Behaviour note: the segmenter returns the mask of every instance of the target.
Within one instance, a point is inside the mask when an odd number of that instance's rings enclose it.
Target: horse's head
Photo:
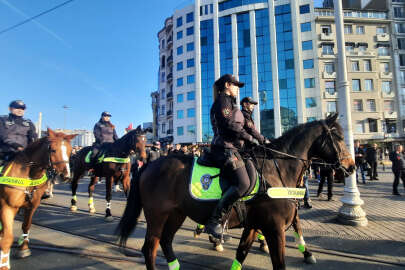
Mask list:
[[[325,120],[319,121],[322,126],[322,133],[314,143],[311,148],[312,155],[320,158],[326,162],[333,164],[334,169],[341,169],[344,173],[346,177],[353,173],[355,170],[355,163],[344,141],[343,129],[337,121],[337,113],[327,117]]]
[[[52,170],[56,175],[54,181],[57,182],[59,176],[63,181],[67,181],[71,178],[71,174],[70,170],[69,161],[72,151],[71,143],[70,142],[73,138],[77,136],[76,134],[72,135],[67,135],[63,133],[59,132],[55,132],[48,127],[48,136],[50,156],[50,165]]]
[[[130,133],[127,134],[132,136],[131,148],[135,153],[137,155],[141,158],[142,161],[146,161],[147,156],[146,153],[146,142],[147,142],[145,134],[146,132],[142,129],[140,125],[136,128],[136,129],[129,132]]]

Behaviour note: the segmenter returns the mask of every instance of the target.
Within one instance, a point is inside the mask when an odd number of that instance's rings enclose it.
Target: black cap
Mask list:
[[[21,109],[25,110],[26,108],[26,107],[25,103],[21,100],[15,100],[13,101],[9,104],[10,109],[11,108],[17,109]]]
[[[241,100],[240,104],[242,105],[244,103],[248,103],[256,105],[258,104],[258,102],[249,97],[245,97]]]
[[[214,84],[214,89],[215,87],[216,91],[221,91],[225,89],[225,83],[231,83],[239,87],[243,87],[245,85],[243,82],[239,82],[233,75],[229,74],[226,74],[222,76],[217,80],[216,80]]]
[[[160,143],[159,141],[155,141],[154,140],[153,145],[157,146],[161,144]]]
[[[111,114],[109,112],[105,111],[104,111],[101,116],[103,117],[106,116],[111,117]]]

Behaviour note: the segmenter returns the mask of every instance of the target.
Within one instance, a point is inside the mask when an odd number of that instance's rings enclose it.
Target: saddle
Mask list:
[[[130,158],[128,157],[115,157],[114,154],[110,152],[108,146],[106,147],[103,145],[97,154],[95,158],[97,164],[104,162],[121,163],[128,163],[130,162]],[[85,158],[85,163],[89,164],[91,161],[92,150],[90,150],[87,154]]]

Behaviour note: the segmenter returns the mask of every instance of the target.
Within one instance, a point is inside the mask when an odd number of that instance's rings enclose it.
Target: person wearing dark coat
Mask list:
[[[156,141],[155,141],[152,146],[150,151],[149,151],[147,159],[147,163],[153,162],[159,158],[160,158],[161,154],[160,146],[160,142]]]
[[[358,177],[358,171],[360,170],[362,178],[362,183],[366,185],[366,181],[364,169],[364,164],[365,160],[364,159],[365,155],[364,150],[360,147],[360,143],[359,141],[355,141],[355,145],[354,150],[355,155],[356,173],[356,181],[359,182]]]
[[[238,94],[239,88],[244,86],[244,83],[239,82],[235,77],[229,74],[225,74],[214,83],[214,102],[210,111],[210,118],[213,130],[214,136],[211,143],[211,152],[213,157],[215,157],[215,161],[230,181],[231,186],[224,192],[221,198],[218,202],[207,223],[205,229],[208,234],[221,241],[223,237],[223,228],[221,223],[222,219],[231,209],[233,204],[248,191],[250,184],[250,180],[243,160],[239,151],[243,147],[246,142],[250,143],[254,145],[259,145],[258,140],[248,133],[244,128],[245,121],[242,113],[236,103],[236,98]]]
[[[96,164],[96,160],[95,160],[101,148],[104,143],[111,143],[115,142],[118,138],[115,128],[115,127],[110,121],[111,114],[105,111],[101,114],[101,119],[96,123],[94,127],[93,132],[95,138],[95,142],[93,144],[92,149],[91,162],[93,166]]]
[[[9,108],[10,114],[4,116],[0,116],[0,165],[9,161],[12,160],[17,153],[23,150],[27,147],[27,145],[35,141],[37,137],[36,129],[33,123],[28,119],[23,118],[25,112],[26,106],[23,101],[19,100],[15,100],[10,103]]]
[[[325,181],[327,181],[328,189],[328,201],[331,201],[333,196],[333,187],[334,175],[334,171],[332,168],[322,165],[320,165],[320,180],[317,193],[317,197],[321,197],[320,196],[322,192]]]
[[[377,144],[375,143],[374,142],[373,146],[368,148],[366,152],[366,161],[369,163],[370,167],[370,180],[378,180],[377,175],[378,177],[377,170],[378,153]]]
[[[403,149],[402,145],[397,145],[395,151],[392,152],[389,156],[389,157],[392,162],[392,170],[394,174],[393,193],[393,195],[397,195],[400,196],[400,194],[398,191],[399,179],[401,179],[403,183],[405,190],[405,158],[403,153]]]

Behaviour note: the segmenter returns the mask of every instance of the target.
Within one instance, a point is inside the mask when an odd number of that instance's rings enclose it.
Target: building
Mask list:
[[[82,147],[91,146],[95,141],[95,139],[92,131],[84,130],[80,130],[74,129],[76,130],[70,130],[56,129],[53,131],[58,132],[62,132],[66,134],[77,134],[77,136],[71,141],[71,145],[74,146],[78,146]],[[46,131],[42,131],[42,134],[47,134],[47,132]]]
[[[276,137],[297,124],[322,118],[329,112],[337,111],[336,74],[334,67],[336,59],[333,1],[316,2],[321,4],[319,9],[312,0],[196,0],[193,4],[177,10],[165,22],[163,29],[158,33],[160,54],[159,82],[158,137],[161,141],[172,141],[182,143],[209,142],[213,136],[209,116],[209,110],[212,103],[212,83],[227,72],[235,75],[246,84],[240,91],[240,99],[248,95],[259,101],[253,116],[258,128],[266,137]],[[351,24],[352,33],[346,35],[348,55],[349,79],[351,83],[373,91],[353,91],[352,105],[356,110],[363,106],[366,110],[355,112],[353,118],[355,137],[363,139],[379,139],[388,136],[398,136],[399,122],[395,119],[398,113],[397,86],[393,82],[391,47],[389,13],[385,4],[383,9],[379,0],[343,0],[348,32]],[[329,24],[330,29],[322,28]]]

